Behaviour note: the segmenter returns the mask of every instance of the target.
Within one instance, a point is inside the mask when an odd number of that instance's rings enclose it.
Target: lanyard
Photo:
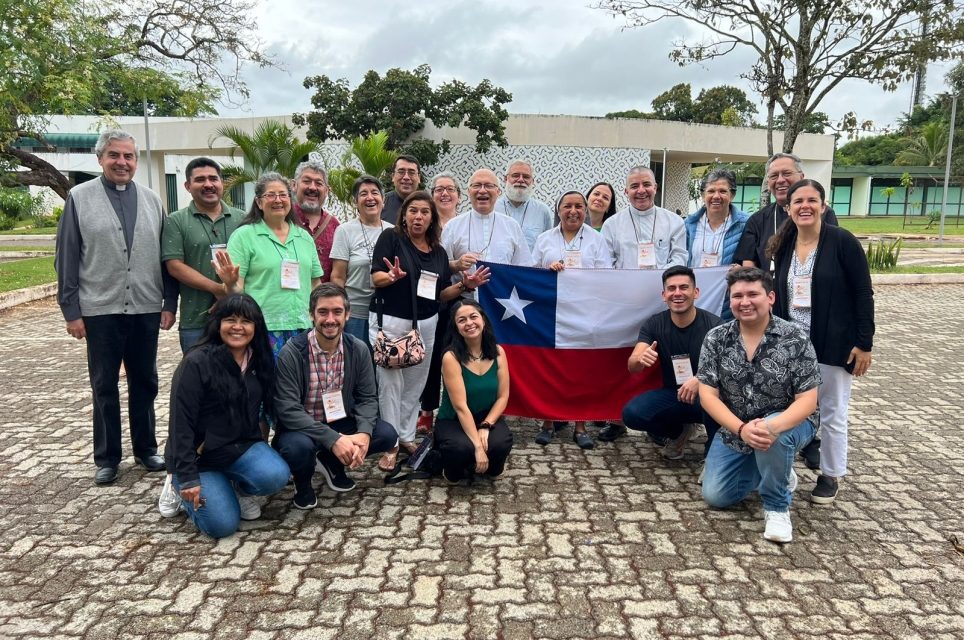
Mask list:
[[[527,210],[531,200],[527,200],[525,206],[523,210],[522,219],[520,223],[520,227],[524,228],[524,224],[527,214]],[[504,213],[511,217],[511,215],[508,210],[508,205],[509,201],[507,197],[504,203]]]
[[[560,235],[562,239],[563,243],[563,248],[564,252],[572,250],[581,250],[581,246],[583,239],[584,229],[580,229],[577,235],[574,236],[572,242],[567,242],[565,239],[565,235],[560,226]],[[579,242],[578,246],[575,245],[577,238]]]
[[[200,223],[209,241],[209,245],[217,244],[214,239],[218,237],[216,227],[216,222],[221,221],[224,235],[224,241],[226,244],[227,240],[226,218],[223,213],[218,219],[211,221],[207,215],[199,212],[199,215],[201,215],[208,219],[211,223],[211,232],[208,231],[208,228],[203,221]],[[213,231],[214,238],[210,235]]]
[[[373,258],[373,251],[374,241],[370,242],[365,230],[366,225],[359,220],[364,245],[368,255],[369,261],[370,263]],[[379,234],[384,228],[384,221],[379,220]]]
[[[287,240],[283,246],[286,248],[283,254],[277,245],[281,242],[276,243],[277,238],[275,237],[270,238],[271,243],[282,260],[287,260],[289,259],[287,254],[288,246]],[[292,248],[295,255],[295,261],[298,261],[297,247],[295,243],[292,243]],[[289,222],[289,234],[288,239],[291,240],[291,234],[294,230],[291,224]],[[273,230],[272,235],[273,237]]]
[[[730,218],[730,214],[727,214],[718,241],[713,242],[712,253],[718,254],[727,229]],[[712,238],[713,232],[709,225],[707,212],[703,219],[704,227],[704,231],[702,237],[702,250],[705,254],[706,249],[705,244],[708,233]]]
[[[484,246],[477,253],[484,255],[491,243],[493,237],[496,220],[493,218],[489,218],[491,225],[489,236],[487,241]],[[468,252],[473,252],[472,247],[471,233],[473,220],[472,213],[474,212],[469,212],[469,225],[467,245]],[[484,221],[482,214],[478,214],[480,219],[480,224],[482,224],[484,229]]]
[[[630,216],[633,226],[637,244],[641,243],[640,242],[639,230],[635,218],[634,209],[630,207]],[[655,243],[656,216],[657,212],[654,206],[653,211],[653,225],[650,242]]]

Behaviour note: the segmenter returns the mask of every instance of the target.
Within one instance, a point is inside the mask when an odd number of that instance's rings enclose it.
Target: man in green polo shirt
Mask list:
[[[244,212],[225,203],[223,197],[224,188],[220,166],[210,158],[198,157],[189,162],[185,170],[186,178],[185,187],[192,195],[192,201],[187,207],[174,212],[167,219],[162,238],[162,258],[170,274],[180,282],[181,297],[179,335],[182,352],[186,352],[201,338],[208,315],[207,311],[225,291],[212,266],[213,253],[218,249],[226,249],[228,238],[240,225]]]

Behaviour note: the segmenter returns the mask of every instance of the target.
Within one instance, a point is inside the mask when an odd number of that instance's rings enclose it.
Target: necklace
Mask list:
[[[483,357],[483,355],[481,351],[477,356],[470,352],[469,351],[468,356],[470,362],[476,362],[480,361]]]

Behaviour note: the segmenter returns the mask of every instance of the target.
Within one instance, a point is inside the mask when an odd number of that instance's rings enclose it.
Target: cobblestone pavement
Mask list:
[[[645,439],[634,435],[585,453],[564,437],[543,450],[532,443],[535,423],[516,422],[516,445],[504,477],[469,488],[448,486],[440,481],[415,481],[385,488],[372,464],[367,467],[356,491],[335,497],[326,490],[310,513],[290,508],[291,488],[266,503],[263,517],[220,543],[204,538],[182,517],[162,520],[154,505],[163,478],[123,462],[121,480],[106,489],[92,485],[90,409],[83,345],[65,336],[59,314],[51,301],[22,306],[0,316],[0,527],[0,637],[425,639],[432,638],[964,638],[964,558],[947,539],[954,534],[964,541],[964,435],[958,418],[964,409],[964,286],[880,287],[876,360],[870,377],[857,381],[852,404],[852,469],[834,506],[814,507],[805,498],[814,476],[798,463],[801,485],[792,508],[796,540],[782,547],[762,540],[762,511],[757,498],[733,510],[711,510],[702,504],[697,483],[699,445],[693,444],[682,462],[665,462]],[[166,425],[167,386],[177,359],[176,334],[161,338],[159,424]]]

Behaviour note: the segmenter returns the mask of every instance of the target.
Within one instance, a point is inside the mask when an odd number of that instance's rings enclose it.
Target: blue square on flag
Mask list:
[[[493,325],[498,342],[504,344],[551,348],[555,346],[556,323],[557,273],[551,270],[491,263],[480,263],[492,270],[490,282],[479,289],[479,301]]]

